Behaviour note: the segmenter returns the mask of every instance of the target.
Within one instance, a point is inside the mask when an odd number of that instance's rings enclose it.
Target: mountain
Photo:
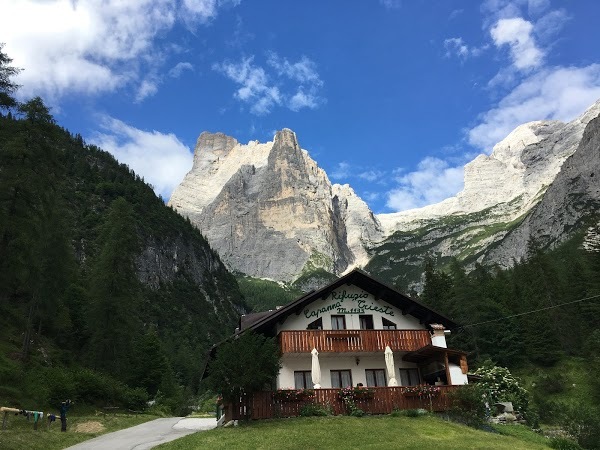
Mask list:
[[[490,156],[480,155],[465,166],[464,189],[455,196],[433,205],[393,214],[382,214],[377,217],[387,233],[383,241],[371,249],[372,258],[365,269],[384,274],[385,278],[407,288],[420,280],[425,256],[435,261],[442,267],[455,258],[470,268],[476,263],[497,264],[505,268],[525,257],[530,239],[536,241],[538,245],[551,247],[565,239],[572,230],[566,227],[543,238],[550,218],[544,216],[552,213],[546,208],[535,208],[546,196],[548,191],[555,192],[554,184],[565,177],[562,168],[566,161],[583,169],[587,163],[576,153],[582,151],[582,140],[591,120],[600,114],[600,100],[569,124],[556,121],[537,121],[521,125],[495,146]],[[564,197],[562,203],[567,205],[571,198],[580,194],[583,186],[571,183],[568,189],[560,192]],[[589,209],[584,208],[575,217],[579,218],[598,211],[591,203]],[[529,218],[535,209],[540,217],[532,229]]]
[[[42,406],[50,400],[46,396],[63,377],[73,378],[83,368],[110,375],[133,388],[143,388],[153,397],[159,388],[165,397],[173,396],[177,384],[196,391],[203,355],[216,342],[231,334],[241,313],[248,311],[236,281],[196,228],[166,205],[140,177],[109,154],[57,126],[40,99],[35,99],[22,106],[27,115],[20,121],[0,114],[0,336],[3,343],[0,355],[0,399],[39,398]],[[38,378],[44,387],[24,382],[27,372]],[[78,396],[74,381],[68,395]],[[72,367],[74,372],[64,376],[65,367]]]
[[[544,212],[535,212],[541,217],[535,221],[536,232],[529,217],[548,191],[561,195],[578,195],[583,186],[567,182],[569,192],[552,188],[564,163],[575,156],[589,122],[600,114],[600,100],[572,122],[538,121],[521,125],[495,146],[490,155],[480,155],[465,166],[464,189],[455,196],[434,205],[398,213],[374,215],[348,185],[332,185],[325,173],[299,145],[295,134],[288,129],[277,132],[273,142],[240,144],[235,139],[221,134],[202,133],[195,148],[194,166],[173,194],[168,203],[196,225],[232,271],[254,277],[291,282],[319,269],[337,275],[357,266],[362,267],[405,289],[419,283],[426,256],[443,265],[455,258],[470,267],[479,262],[507,267],[524,256],[523,250],[531,237],[537,239],[540,245],[553,245],[568,236],[569,227],[559,227],[544,240]],[[584,165],[581,157],[577,157],[569,164]],[[586,208],[582,206],[581,217],[585,216]]]
[[[204,235],[231,270],[255,277],[290,282],[302,275],[320,269],[336,275],[356,265],[364,265],[368,259],[366,249],[370,243],[382,238],[382,230],[377,220],[366,205],[349,186],[332,186],[326,174],[299,145],[295,133],[287,128],[276,133],[273,141],[263,144],[252,142],[242,145],[232,138],[219,133],[201,133],[195,149],[193,167],[173,193],[169,205],[188,218]]]

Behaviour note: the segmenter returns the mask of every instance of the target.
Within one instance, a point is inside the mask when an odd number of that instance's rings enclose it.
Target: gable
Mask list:
[[[344,316],[347,329],[360,329],[359,317],[364,315],[372,317],[375,329],[383,329],[383,318],[395,324],[398,329],[425,329],[424,325],[420,324],[418,319],[411,315],[402,313],[400,309],[366,291],[360,287],[352,284],[343,286],[329,292],[325,295],[314,299],[300,310],[286,317],[282,323],[277,325],[277,331],[288,330],[305,330],[311,322],[321,319],[323,324],[323,329],[331,329],[331,315]]]
[[[318,313],[319,315],[326,314],[333,315],[332,311],[342,308],[345,316],[347,311],[356,308],[374,312],[383,317],[391,312],[394,318],[404,316],[406,320],[418,319],[421,329],[433,323],[441,324],[447,329],[452,329],[458,326],[454,321],[411,298],[382,283],[359,269],[355,269],[332,283],[316,291],[311,292],[295,301],[259,319],[247,328],[266,333],[271,333],[278,327],[282,327],[292,315],[307,318],[315,317],[311,312],[329,308]],[[399,324],[399,328],[414,329],[408,324]],[[301,326],[292,319],[287,326]]]

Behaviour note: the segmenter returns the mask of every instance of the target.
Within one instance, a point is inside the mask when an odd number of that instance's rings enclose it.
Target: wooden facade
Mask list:
[[[310,353],[314,347],[321,353],[368,352],[384,352],[388,344],[393,352],[403,351],[407,352],[414,351],[431,344],[431,337],[429,331],[425,330],[300,330],[296,331],[281,331],[278,336],[281,353]]]
[[[227,405],[225,409],[225,421],[247,419],[264,419],[280,417],[295,417],[300,415],[301,408],[308,403],[315,403],[330,408],[333,414],[338,415],[348,413],[346,405],[339,396],[339,389],[316,389],[314,397],[308,400],[296,401],[282,401],[273,399],[273,391],[256,392],[251,396],[244,397],[237,402]],[[388,414],[396,410],[423,408],[432,411],[447,411],[450,407],[450,399],[448,394],[460,388],[460,386],[439,386],[440,390],[439,394],[430,398],[426,396],[413,396],[406,393],[406,387],[382,387],[372,388],[375,392],[374,397],[369,399],[356,399],[356,406],[368,414]]]

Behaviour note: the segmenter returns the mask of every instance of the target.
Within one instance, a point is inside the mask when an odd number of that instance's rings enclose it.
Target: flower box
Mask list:
[[[304,401],[314,397],[315,394],[313,389],[279,389],[273,392],[273,398],[283,402]]]
[[[440,394],[441,389],[435,386],[423,384],[423,385],[410,386],[403,389],[403,395],[406,397],[434,397]]]
[[[349,387],[351,386],[339,390],[338,395],[342,400],[348,399],[357,400],[366,399],[370,399],[374,398],[375,390],[371,388],[365,387]]]

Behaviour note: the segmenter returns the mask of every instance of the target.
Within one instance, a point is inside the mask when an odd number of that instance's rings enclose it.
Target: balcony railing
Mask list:
[[[386,345],[389,345],[392,351],[413,351],[432,343],[428,330],[302,330],[300,331],[280,331],[279,336],[279,342],[282,353],[308,353],[315,347],[319,353],[362,352],[384,352]]]

